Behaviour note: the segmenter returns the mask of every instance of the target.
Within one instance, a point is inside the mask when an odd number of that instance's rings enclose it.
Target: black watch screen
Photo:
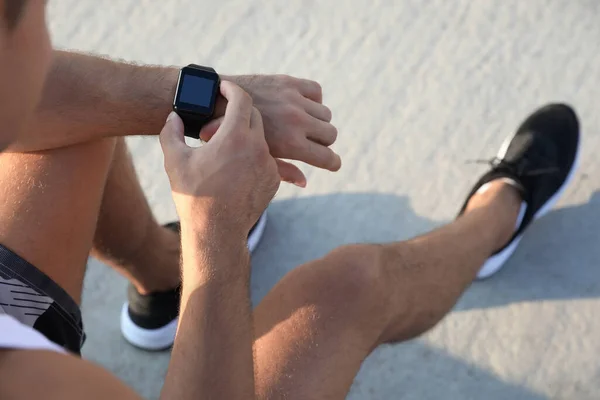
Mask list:
[[[186,135],[197,138],[201,126],[213,117],[219,91],[220,80],[219,76],[214,69],[193,65],[188,65],[180,70],[179,78],[172,109],[180,115],[186,127]]]

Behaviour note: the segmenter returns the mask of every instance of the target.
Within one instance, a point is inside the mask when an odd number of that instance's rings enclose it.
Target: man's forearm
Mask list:
[[[42,98],[30,127],[31,134],[25,135],[14,148],[22,150],[40,150],[66,146],[106,137],[142,134],[157,134],[161,129],[165,119],[171,109],[178,73],[178,68],[143,66],[114,61],[96,56],[59,51],[55,51],[52,67],[47,78]]]
[[[182,227],[183,284],[179,326],[170,364],[161,399],[217,398],[230,399],[254,399],[253,345],[254,333],[249,293],[249,255],[244,238],[217,240],[213,235],[212,240],[206,240],[207,235],[199,235]]]

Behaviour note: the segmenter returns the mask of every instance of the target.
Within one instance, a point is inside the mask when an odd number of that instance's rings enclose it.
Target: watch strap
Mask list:
[[[217,73],[216,72],[216,70],[214,68],[203,66],[196,64],[189,64],[188,67],[191,67],[209,72]]]
[[[184,124],[184,135],[195,139],[199,139],[199,135],[200,131],[205,124],[210,120],[210,117],[202,118],[188,116],[184,115],[180,115]]]

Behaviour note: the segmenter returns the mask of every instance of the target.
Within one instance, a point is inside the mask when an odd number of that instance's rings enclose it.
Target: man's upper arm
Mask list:
[[[55,399],[67,400],[74,399],[86,399],[137,400],[141,398],[131,389],[106,370],[92,363],[73,356],[45,350],[22,350],[0,349],[0,398],[4,400]]]

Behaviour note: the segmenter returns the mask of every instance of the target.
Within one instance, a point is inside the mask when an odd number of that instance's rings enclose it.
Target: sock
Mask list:
[[[517,217],[516,222],[515,231],[517,231],[521,225],[523,221],[526,212],[527,206],[526,202],[522,201],[521,204],[519,213]],[[521,190],[521,186],[517,182],[512,179],[508,178],[502,178],[498,180],[505,182],[508,185],[512,186],[519,191]],[[483,193],[488,190],[494,180],[483,185],[478,189],[476,193],[479,194]]]

